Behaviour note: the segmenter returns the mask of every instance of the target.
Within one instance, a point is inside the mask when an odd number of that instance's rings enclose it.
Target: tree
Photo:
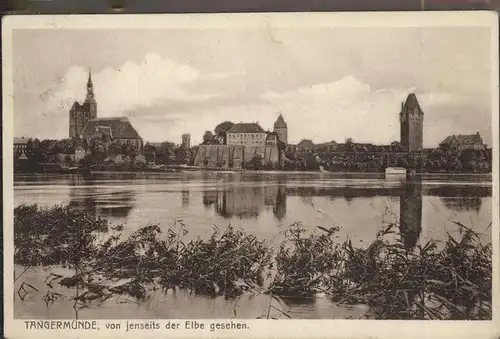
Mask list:
[[[156,160],[164,164],[169,164],[174,163],[176,159],[175,156],[174,152],[176,147],[174,143],[168,142],[163,142],[161,145],[160,149],[157,148]]]
[[[122,146],[122,154],[123,154],[127,156],[134,157],[138,155],[139,155],[139,151],[136,146],[131,144],[127,144]]]
[[[136,168],[144,168],[146,165],[146,160],[145,156],[141,155],[137,155],[139,156],[135,157],[133,161],[135,169]]]
[[[305,155],[304,161],[305,169],[310,170],[315,170],[319,169],[319,165],[316,158],[313,154],[309,154],[309,153]]]
[[[390,145],[393,152],[402,152],[403,150],[403,148],[400,142],[396,141],[392,141]]]
[[[234,125],[235,124],[229,121],[226,121],[216,126],[214,132],[216,133],[214,134],[227,133]]]
[[[216,134],[213,138],[212,144],[217,145],[222,145],[226,144],[227,139],[227,135],[226,132],[221,132],[217,134]]]
[[[203,136],[203,145],[208,145],[212,144],[213,140],[213,136],[212,132],[208,131],[206,131]]]
[[[174,153],[175,159],[176,164],[186,164],[188,161],[188,150],[182,147],[178,147],[174,149]]]
[[[355,152],[355,145],[352,138],[351,139],[350,137],[345,140],[345,148],[347,152]]]
[[[91,141],[90,149],[92,154],[96,160],[100,163],[102,163],[107,156],[107,148],[104,142],[103,141],[97,138]]]
[[[235,124],[229,121],[226,121],[216,126],[214,131],[216,136],[217,136],[220,144],[226,144],[227,142],[227,133],[234,125]]]
[[[246,167],[249,169],[259,170],[262,169],[263,165],[263,161],[262,156],[258,155],[255,155],[248,163]]]
[[[115,142],[113,142],[109,144],[108,149],[108,156],[113,157],[115,157],[121,153],[122,149],[122,147]]]

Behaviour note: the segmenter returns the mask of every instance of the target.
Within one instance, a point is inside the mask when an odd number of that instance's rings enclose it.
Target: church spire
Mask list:
[[[91,70],[89,70],[89,74],[87,84],[87,91],[86,102],[95,102],[93,86],[93,84],[91,76]]]

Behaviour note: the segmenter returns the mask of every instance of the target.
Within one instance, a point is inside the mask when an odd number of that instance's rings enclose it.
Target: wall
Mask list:
[[[225,145],[200,145],[198,152],[195,158],[194,165],[202,167],[220,167],[229,168],[229,163],[232,162],[233,164],[232,168],[238,169],[242,167],[242,164],[247,163],[252,160],[255,156],[260,155],[263,159],[265,165],[276,165],[279,161],[279,151],[277,146],[247,146]],[[204,163],[208,160],[208,164]]]

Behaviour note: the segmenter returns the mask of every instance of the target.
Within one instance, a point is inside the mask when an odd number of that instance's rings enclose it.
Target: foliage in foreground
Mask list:
[[[440,249],[433,241],[409,250],[399,238],[388,242],[388,235],[396,233],[394,224],[379,232],[377,239],[366,248],[355,248],[349,240],[342,242],[338,241],[337,228],[320,228],[313,234],[308,234],[300,224],[293,224],[285,234],[285,238],[275,249],[268,243],[229,226],[223,233],[216,227],[208,240],[195,239],[186,243],[182,241],[189,232],[182,221],[177,221],[164,235],[159,225],[151,225],[140,229],[124,240],[121,234],[122,226],[110,228],[107,221],[67,207],[55,207],[48,209],[25,205],[15,208],[15,248],[14,263],[27,267],[41,265],[47,266],[60,265],[71,268],[72,275],[66,277],[53,274],[47,278],[49,288],[55,283],[76,289],[75,307],[97,300],[103,302],[116,294],[127,294],[140,299],[147,298],[148,289],[183,289],[202,295],[234,297],[249,291],[264,291],[274,297],[313,299],[317,293],[324,293],[339,303],[367,303],[377,319],[491,319],[491,261],[492,251],[491,244],[482,244],[476,232],[457,222],[462,232],[459,240],[448,234],[447,242]],[[46,303],[53,302],[59,297],[49,289],[44,297]],[[23,283],[18,292],[29,293],[26,287],[37,288]],[[99,240],[99,233],[108,237],[104,242]]]

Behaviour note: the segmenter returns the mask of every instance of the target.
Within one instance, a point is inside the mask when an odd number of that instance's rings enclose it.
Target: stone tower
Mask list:
[[[69,123],[69,137],[72,138],[80,136],[85,126],[89,120],[97,118],[97,104],[95,98],[93,85],[90,71],[87,83],[87,91],[86,98],[83,104],[78,103],[80,102],[75,101],[70,110]]]
[[[280,141],[286,144],[288,143],[288,134],[287,125],[283,118],[281,114],[280,114],[278,118],[274,124],[274,132],[277,133],[279,140]]]
[[[401,104],[400,121],[401,145],[406,152],[420,151],[423,147],[423,124],[424,114],[419,104],[415,94],[411,92],[408,96],[405,102]]]
[[[182,146],[184,149],[188,149],[191,148],[190,141],[191,141],[190,136],[190,134],[183,134],[182,137]]]

